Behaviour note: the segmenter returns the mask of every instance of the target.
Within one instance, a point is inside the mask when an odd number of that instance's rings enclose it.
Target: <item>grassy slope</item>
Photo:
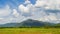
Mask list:
[[[60,29],[58,28],[48,28],[50,29],[42,28],[4,28],[6,29],[2,28],[4,29],[0,29],[0,34],[60,34]]]

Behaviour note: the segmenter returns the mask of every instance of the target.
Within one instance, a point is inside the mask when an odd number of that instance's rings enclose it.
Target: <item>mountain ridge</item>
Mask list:
[[[35,20],[29,19],[27,20],[26,20],[20,23],[9,23],[1,25],[0,26],[1,27],[37,27],[48,26],[52,25],[52,23],[44,22]]]

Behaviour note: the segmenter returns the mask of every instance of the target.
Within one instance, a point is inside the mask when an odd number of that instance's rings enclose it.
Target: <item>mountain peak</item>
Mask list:
[[[1,27],[42,27],[43,26],[50,25],[50,23],[48,23],[36,20],[31,19],[27,19],[29,20],[26,20],[20,23],[9,23],[1,25],[0,26]]]

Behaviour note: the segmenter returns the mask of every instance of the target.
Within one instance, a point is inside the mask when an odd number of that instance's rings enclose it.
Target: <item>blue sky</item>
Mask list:
[[[0,8],[2,8],[7,4],[11,6],[11,8],[16,7],[19,5],[24,3],[26,1],[24,0],[0,0]],[[30,0],[32,4],[35,4],[36,0]]]
[[[11,8],[16,7],[17,7],[18,3],[18,1],[16,0],[0,0],[0,7],[3,7],[7,4],[11,6]]]
[[[59,23],[60,21],[60,4],[59,0],[0,0],[0,24],[2,24],[14,22],[21,22],[28,19],[32,19],[46,22],[46,21],[55,23]]]

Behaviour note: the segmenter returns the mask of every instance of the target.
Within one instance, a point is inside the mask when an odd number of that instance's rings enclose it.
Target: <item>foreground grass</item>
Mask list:
[[[47,28],[49,29],[45,28],[2,28],[4,29],[0,29],[0,34],[60,34],[60,28]]]

